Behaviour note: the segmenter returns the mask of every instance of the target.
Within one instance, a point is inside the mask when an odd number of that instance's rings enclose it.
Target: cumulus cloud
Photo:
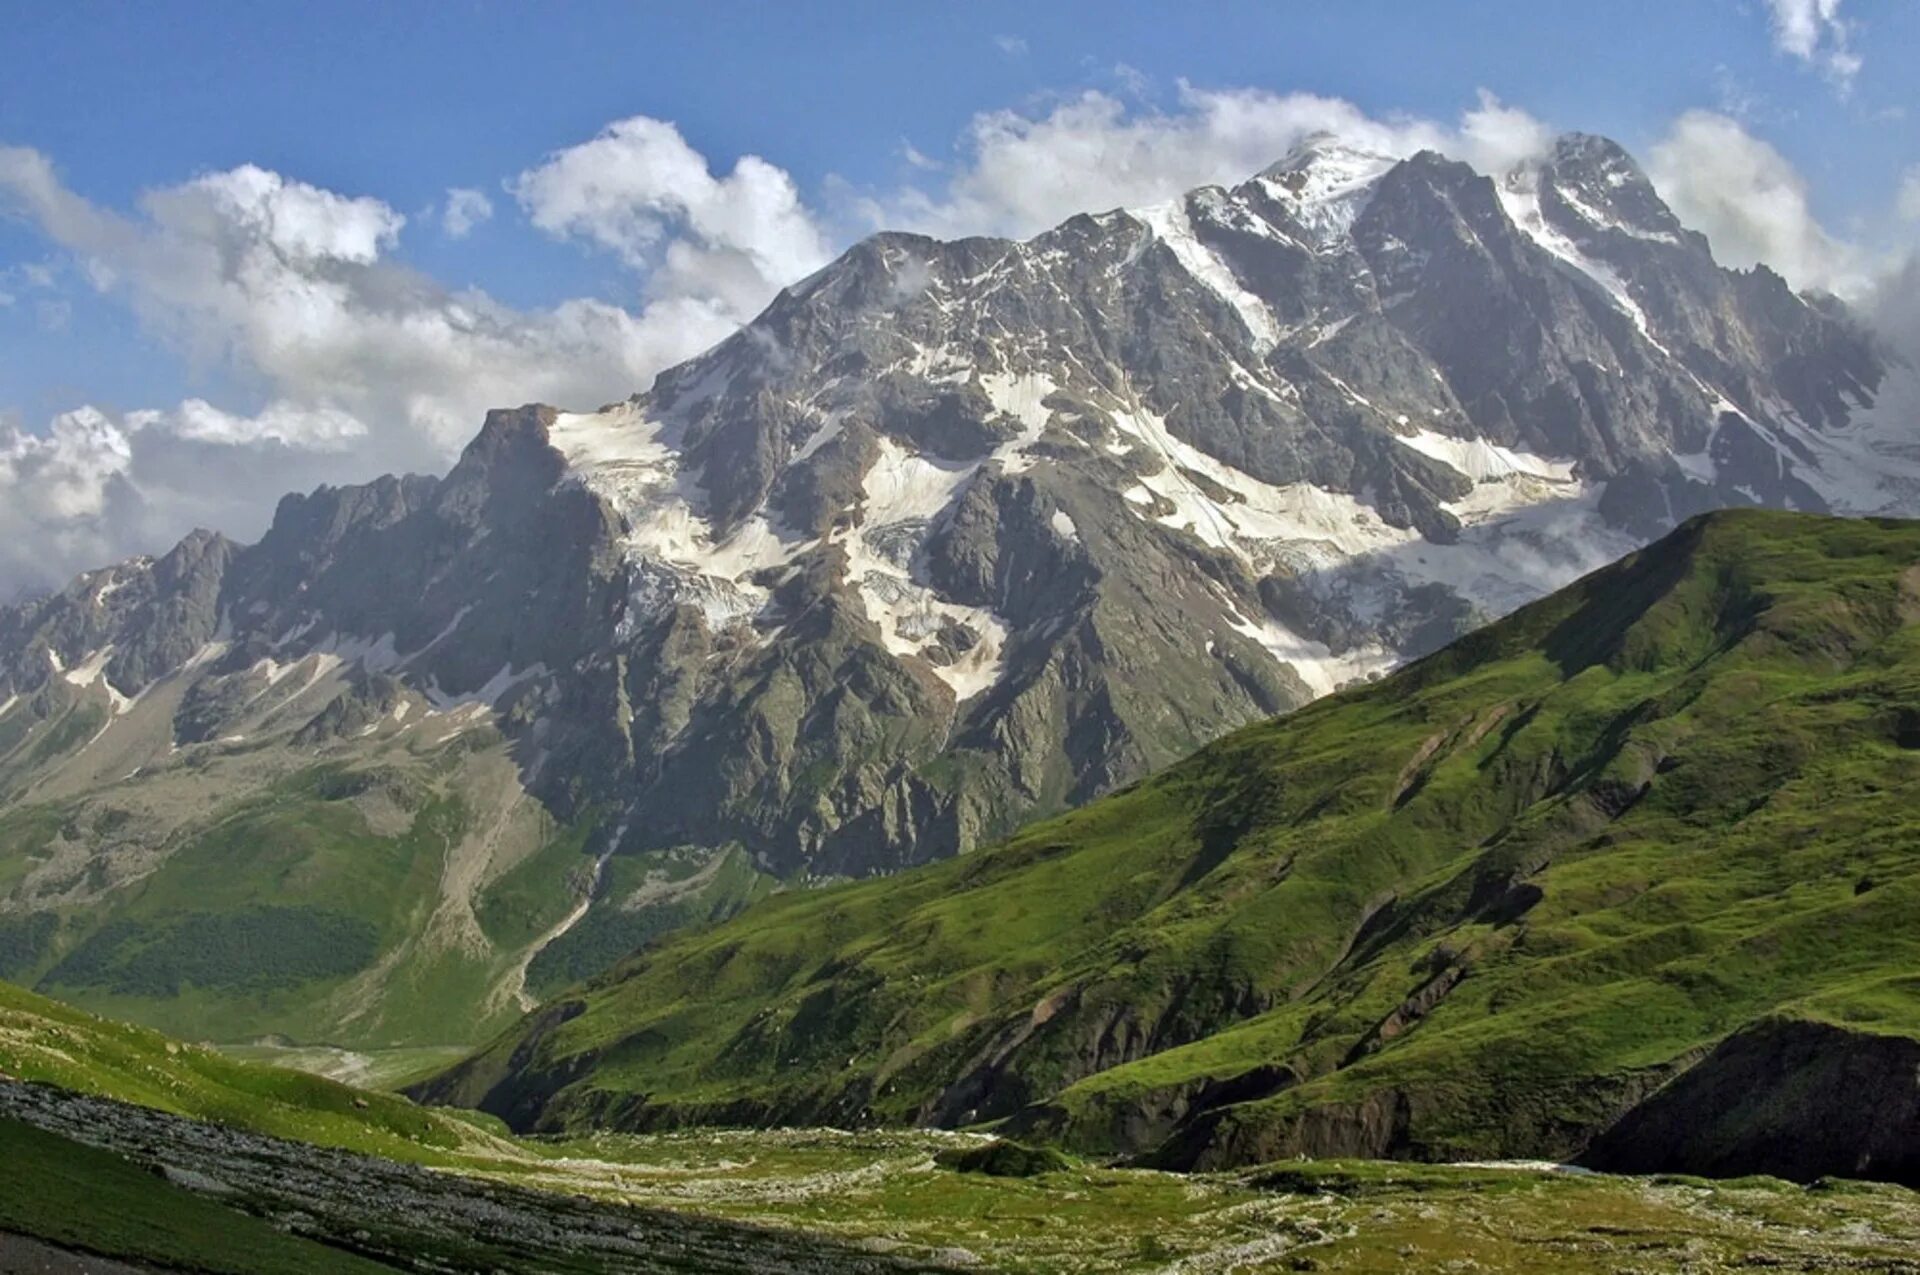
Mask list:
[[[1721,263],[1744,267],[1763,261],[1798,287],[1822,289],[1857,297],[1870,282],[1871,270],[1860,249],[1829,234],[1814,215],[1807,182],[1783,155],[1728,116],[1698,109],[1681,115],[1649,153],[1649,176],[1683,222],[1707,235]]]
[[[1029,51],[1028,42],[1022,36],[1006,34],[1001,34],[993,36],[993,41],[997,48],[1005,55],[1009,57],[1024,57]]]
[[[48,549],[0,561],[0,597],[133,552],[156,550],[203,520],[242,537],[257,533],[281,492],[317,482],[359,480],[387,470],[442,470],[491,407],[535,400],[591,407],[645,388],[654,374],[724,337],[789,281],[820,265],[827,250],[783,171],[748,158],[721,180],[670,130],[649,129],[646,153],[609,157],[603,148],[559,153],[517,186],[540,226],[613,247],[644,279],[637,309],[581,298],[536,311],[514,309],[477,290],[452,291],[392,259],[407,219],[377,198],[344,196],[249,164],[143,194],[131,213],[99,206],[68,187],[42,152],[0,146],[0,209],[14,210],[72,259],[86,285],[125,301],[147,328],[198,370],[256,390],[267,406],[244,414],[199,401],[117,415],[89,408],[67,413],[35,434],[11,426],[1,438],[0,503],[13,513],[0,528]],[[594,176],[596,160],[627,160]],[[606,136],[630,143],[631,127]],[[236,491],[236,472],[254,479]]]
[[[1820,70],[1844,90],[1861,68],[1862,60],[1851,48],[1851,25],[1840,16],[1842,0],[1767,0],[1774,45],[1776,49]]]
[[[1241,182],[1314,134],[1330,134],[1348,145],[1399,157],[1424,149],[1440,150],[1491,171],[1502,171],[1550,144],[1551,130],[1524,112],[1504,105],[1487,93],[1454,126],[1413,118],[1376,118],[1346,100],[1305,93],[1278,94],[1254,89],[1201,89],[1182,82],[1173,110],[1134,109],[1112,94],[1091,90],[1059,100],[1039,116],[1008,110],[976,115],[963,138],[964,159],[938,191],[915,186],[858,201],[859,215],[870,224],[909,228],[944,236],[979,234],[1029,235],[1078,212],[1155,203],[1197,186]]]
[[[721,331],[754,316],[783,285],[814,271],[829,258],[829,241],[786,171],[754,155],[741,156],[729,174],[716,178],[703,155],[688,144],[673,124],[640,115],[613,123],[592,140],[551,154],[542,165],[521,174],[510,187],[536,227],[558,238],[582,238],[646,272],[645,295],[652,301],[670,301],[690,321],[703,321],[709,331]]]
[[[88,406],[57,415],[42,433],[27,433],[14,424],[0,424],[0,601],[59,585],[81,571],[139,553],[161,551],[194,526],[205,526],[247,539],[263,530],[280,491],[362,476],[350,446],[356,424],[337,418],[311,419],[287,405],[271,405],[256,421],[235,417],[194,399],[172,411],[113,414]]]
[[[475,227],[491,219],[494,213],[493,205],[486,195],[478,189],[456,187],[449,188],[441,219],[443,231],[452,239],[464,239]]]

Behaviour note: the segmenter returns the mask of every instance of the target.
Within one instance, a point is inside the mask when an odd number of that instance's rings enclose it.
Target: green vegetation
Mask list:
[[[533,1016],[421,1094],[500,1110],[547,1130],[698,1122],[970,1123],[999,1119],[1089,1153],[1150,1152],[1167,1165],[1221,1165],[1308,1155],[1563,1157],[1729,1032],[1778,1015],[1818,1018],[1866,1031],[1920,1037],[1920,928],[1920,549],[1920,525],[1741,511],[1693,521],[1664,541],[1393,676],[1227,738],[1160,776],[979,853],[894,878],[769,899],[722,926],[671,938]]]
[[[508,1139],[466,1118],[297,1074],[238,1062],[0,985],[0,1072],[265,1133],[447,1169],[444,1193],[479,1198],[482,1218],[503,1218],[503,1185],[551,1193],[544,1213],[517,1213],[484,1235],[465,1230],[468,1213],[387,1209],[370,1176],[316,1155],[293,1175],[245,1150],[226,1173],[199,1159],[202,1193],[190,1193],[116,1156],[0,1120],[0,1228],[167,1266],[203,1270],[364,1270],[366,1263],[280,1234],[238,1209],[280,1219],[298,1212],[306,1231],[453,1269],[631,1270],[569,1243],[543,1260],[514,1241],[535,1232],[517,1217],[571,1222],[574,1235],[625,1236],[639,1224],[687,1269],[781,1269],[814,1244],[815,1269],[852,1269],[845,1243],[899,1259],[1029,1273],[1239,1269],[1559,1271],[1577,1275],[1625,1270],[1900,1269],[1920,1244],[1920,1195],[1899,1188],[1826,1182],[1807,1189],[1765,1178],[1716,1183],[1551,1173],[1521,1166],[1429,1166],[1352,1162],[1292,1162],[1233,1173],[1178,1174],[1074,1162],[1056,1152],[973,1135],[926,1131],[704,1130],[637,1136],[603,1133],[562,1141]],[[767,1260],[694,1260],[694,1254],[741,1254],[744,1234],[725,1222],[781,1229]],[[140,1156],[149,1163],[178,1164],[185,1151],[140,1135]],[[674,1211],[681,1224],[614,1208],[636,1205]]]
[[[476,909],[476,918],[487,936],[502,947],[513,948],[533,942],[551,930],[585,896],[592,883],[594,857],[587,848],[597,823],[589,818],[560,831],[543,846],[493,883],[482,896]]]
[[[50,913],[41,912],[15,916],[0,915],[0,978],[11,977],[38,964],[48,950],[58,925],[58,918]]]
[[[103,1256],[158,1264],[194,1271],[252,1275],[265,1269],[292,1275],[344,1275],[388,1271],[392,1268],[279,1232],[265,1222],[172,1185],[114,1155],[12,1121],[0,1120],[0,1230]]]
[[[894,1253],[1001,1271],[1029,1273],[1308,1270],[1355,1272],[1450,1271],[1616,1275],[1624,1271],[1904,1269],[1920,1242],[1920,1195],[1897,1187],[1827,1183],[1808,1189],[1765,1178],[1716,1183],[1567,1174],[1532,1167],[1421,1166],[1333,1161],[1194,1175],[1070,1163],[1032,1176],[998,1176],[943,1167],[940,1160],[979,1150],[986,1139],[908,1131],[691,1130],[657,1135],[601,1135],[542,1146],[558,1158],[500,1167],[497,1176],[540,1187],[804,1230]]]
[[[528,967],[528,987],[537,995],[550,995],[616,964],[623,957],[671,931],[727,918],[773,890],[775,880],[755,868],[749,855],[735,846],[716,854],[695,848],[616,857],[608,861],[603,896],[611,905],[596,908],[558,940],[542,949]]]
[[[103,926],[48,973],[48,983],[78,988],[99,987],[121,996],[178,997],[184,985],[223,990],[262,991],[293,987],[309,980],[338,978],[368,965],[377,953],[377,933],[371,924],[359,918],[312,907],[251,907],[229,913],[191,912],[145,927],[122,921]],[[46,913],[32,919],[52,920]]]
[[[935,1162],[942,1167],[965,1173],[977,1173],[995,1177],[1026,1178],[1072,1169],[1072,1162],[1058,1151],[1042,1147],[1037,1148],[1002,1139],[995,1139],[981,1146],[948,1149],[936,1155]]]
[[[496,950],[456,932],[425,933],[448,920],[441,896],[457,851],[465,842],[493,843],[472,833],[473,812],[459,785],[435,776],[444,758],[352,768],[332,763],[292,770],[187,827],[140,873],[113,887],[99,877],[116,812],[106,805],[29,805],[0,816],[0,972],[91,1008],[199,1038],[236,1041],[272,1034],[377,1047],[456,1045],[510,1017],[513,1002],[497,990],[530,937],[508,937]],[[56,852],[62,855],[60,880],[28,882],[29,872]],[[550,908],[572,906],[565,871],[550,883]],[[555,842],[578,848],[582,830],[558,829]],[[514,868],[507,877],[526,882],[532,873]]]
[[[147,1029],[104,1019],[0,982],[0,1074],[301,1141],[400,1159],[447,1163],[461,1150],[505,1147],[480,1118],[425,1109],[393,1095],[362,1091],[307,1073],[236,1061],[206,1047],[181,1043]]]
[[[107,709],[92,703],[82,702],[75,704],[49,727],[29,749],[20,768],[24,771],[29,771],[53,759],[74,751],[94,737],[108,721]]]

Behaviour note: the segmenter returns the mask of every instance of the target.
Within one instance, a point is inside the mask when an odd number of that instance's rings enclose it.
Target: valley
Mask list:
[[[53,1247],[201,1272],[314,1271],[501,1269],[560,1272],[803,1271],[1229,1272],[1262,1269],[1386,1271],[1417,1263],[1493,1272],[1697,1269],[1908,1270],[1920,1238],[1920,1197],[1903,1188],[1826,1180],[1807,1188],[1774,1179],[1618,1178],[1527,1164],[1446,1166],[1302,1161],[1236,1173],[1180,1174],[1064,1159],[1028,1177],[954,1169],[958,1153],[995,1145],[989,1134],[817,1128],[515,1139],[477,1119],[419,1110],[389,1096],[244,1063],[0,987],[0,1260],[16,1235]]]
[[[798,1124],[970,1126],[988,1121],[1080,1151],[1190,1170],[1308,1157],[1579,1160],[1638,1171],[1767,1172],[1802,1180],[1843,1172],[1920,1183],[1910,1122],[1920,1110],[1911,892],[1920,887],[1911,839],[1920,771],[1908,720],[1920,709],[1920,524],[1745,511],[1698,517],[1653,546],[1384,679],[1228,737],[1160,775],[964,858],[884,880],[773,898],[726,924],[663,941],[545,1005],[469,1061],[412,1089],[418,1097],[488,1110],[527,1132]]]

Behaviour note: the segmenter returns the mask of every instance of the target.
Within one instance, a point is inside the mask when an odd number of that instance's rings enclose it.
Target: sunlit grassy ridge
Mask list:
[[[485,1118],[421,1108],[395,1095],[359,1090],[308,1073],[236,1061],[208,1048],[174,1041],[154,1031],[97,1017],[0,982],[0,1075],[48,1084],[267,1134],[348,1150],[428,1162],[449,1162],[456,1152],[505,1149],[512,1145],[490,1131]]]
[[[891,879],[768,900],[721,927],[671,938],[542,1010],[426,1092],[542,1128],[796,1121],[971,1123],[1000,1117],[1088,1152],[1153,1151],[1173,1164],[1244,1163],[1290,1154],[1563,1155],[1728,1033],[1779,1014],[1919,1036],[1920,750],[1920,525],[1742,512],[1714,515],[1390,678],[1230,737],[1150,781],[1025,832],[997,848]]]

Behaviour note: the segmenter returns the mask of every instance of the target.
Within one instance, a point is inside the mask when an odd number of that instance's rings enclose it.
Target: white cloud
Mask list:
[[[55,417],[45,436],[28,435],[12,428],[0,441],[0,480],[16,490],[9,492],[37,518],[61,520],[92,518],[104,510],[108,482],[126,473],[132,454],[126,435],[95,408],[85,407]],[[34,481],[20,482],[29,475]]]
[[[129,413],[122,418],[88,405],[59,415],[38,435],[0,423],[0,603],[19,593],[57,587],[79,572],[138,553],[162,550],[193,526],[216,528],[246,540],[263,531],[281,491],[360,477],[358,460],[349,450],[355,423],[338,418],[311,417],[283,404],[272,405],[257,418],[235,417],[194,399],[174,411]]]
[[[388,470],[443,470],[491,407],[537,401],[589,408],[645,388],[654,374],[724,337],[789,281],[820,265],[827,250],[785,173],[757,159],[742,160],[726,180],[711,179],[700,157],[682,144],[648,188],[630,166],[604,174],[625,185],[568,187],[601,153],[563,152],[520,184],[549,229],[618,239],[622,259],[646,276],[639,310],[577,298],[543,310],[517,311],[476,290],[451,291],[390,258],[407,221],[380,199],[344,196],[249,165],[145,193],[132,214],[101,207],[68,188],[42,153],[0,146],[0,211],[12,208],[73,259],[88,286],[127,301],[146,329],[174,347],[201,373],[222,373],[263,392],[269,406],[250,416],[198,401],[116,417],[88,408],[60,416],[41,437],[14,428],[0,436],[8,461],[0,471],[0,535],[12,535],[19,550],[0,555],[0,597],[130,553],[157,551],[201,520],[241,537],[256,535],[281,493],[317,481],[358,481]]]
[[[1872,272],[1859,248],[1829,235],[1813,213],[1807,182],[1781,153],[1730,117],[1707,111],[1691,111],[1681,115],[1649,153],[1649,175],[1683,223],[1706,234],[1721,264],[1745,267],[1763,261],[1799,288],[1823,288],[1847,296],[1858,295],[1868,283]]]
[[[941,164],[918,149],[910,142],[902,139],[900,155],[911,167],[925,171],[938,171],[944,168]]]
[[[1434,148],[1489,170],[1502,170],[1548,146],[1553,135],[1542,123],[1486,94],[1454,127],[1420,119],[1371,117],[1348,101],[1305,93],[1278,94],[1254,89],[1205,90],[1182,83],[1173,110],[1134,109],[1116,96],[1091,90],[1058,101],[1039,117],[1008,110],[981,114],[973,119],[964,138],[965,160],[940,191],[914,186],[859,201],[859,214],[871,224],[909,228],[947,237],[971,234],[1029,235],[1082,211],[1154,204],[1195,186],[1241,182],[1311,135],[1328,132],[1348,144],[1397,156]]]
[[[344,197],[250,164],[207,175],[178,186],[149,192],[142,201],[153,220],[180,238],[238,246],[259,243],[285,262],[304,266],[328,263],[370,265],[396,244],[406,219],[377,199]]]
[[[1776,49],[1820,70],[1844,91],[1861,68],[1861,59],[1851,48],[1851,24],[1841,18],[1842,0],[1767,0],[1774,45]]]
[[[1005,55],[1009,57],[1025,57],[1029,51],[1028,42],[1021,36],[1005,34],[1001,34],[993,36],[993,41],[997,48]]]
[[[477,189],[456,187],[448,189],[441,221],[444,232],[452,239],[463,239],[476,227],[492,218],[494,211],[492,203],[484,193]]]
[[[1439,148],[1489,175],[1504,175],[1529,160],[1544,156],[1551,150],[1557,133],[1550,126],[1521,109],[1505,105],[1489,91],[1481,89],[1477,106],[1463,114],[1456,136],[1442,142]]]
[[[1900,216],[1907,221],[1920,221],[1920,164],[1907,169],[1902,180],[1897,197],[1897,209]]]
[[[368,433],[365,425],[347,413],[330,407],[304,408],[281,400],[270,404],[257,416],[245,417],[226,412],[199,398],[187,399],[172,411],[142,410],[126,414],[126,427],[133,431],[158,429],[185,440],[232,446],[249,446],[267,441],[316,452],[343,452]]]
[[[556,237],[578,237],[607,250],[646,275],[645,292],[650,301],[670,303],[709,332],[721,332],[752,317],[785,285],[824,265],[830,252],[829,240],[802,201],[789,174],[755,155],[742,156],[726,177],[714,177],[704,156],[690,146],[672,124],[642,116],[614,122],[590,141],[557,152],[513,181],[511,188],[537,227]]]

